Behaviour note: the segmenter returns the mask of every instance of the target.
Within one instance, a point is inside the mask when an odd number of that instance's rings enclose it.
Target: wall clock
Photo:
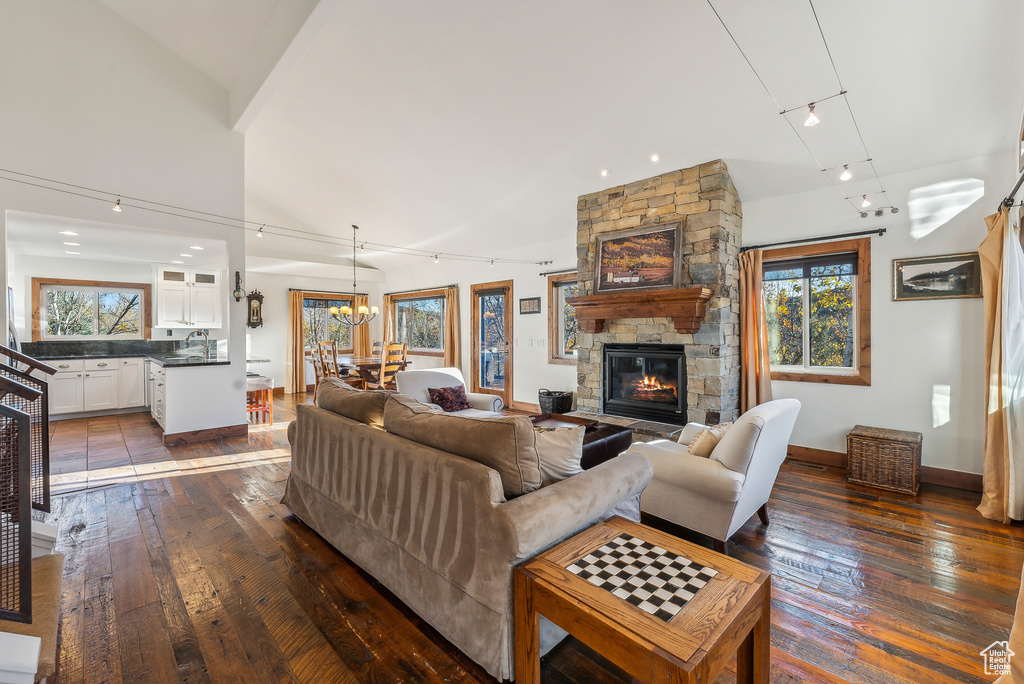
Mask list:
[[[263,327],[262,308],[264,297],[258,290],[255,290],[247,295],[248,310],[247,321],[247,326],[252,328]]]

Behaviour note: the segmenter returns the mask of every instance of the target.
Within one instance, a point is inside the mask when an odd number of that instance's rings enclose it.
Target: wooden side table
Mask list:
[[[765,684],[769,681],[771,574],[643,525],[615,517],[582,532],[518,567],[514,575],[516,656],[515,671],[517,684],[540,682],[538,630],[541,613],[636,678],[646,682],[679,682],[706,684],[712,682],[733,653],[737,653],[737,682]],[[648,598],[621,577],[645,577],[642,565],[649,568],[647,576],[663,582],[662,590],[685,584],[673,600],[665,602],[663,590]],[[647,543],[632,555],[646,552],[646,557],[621,569],[613,561],[620,541]],[[614,563],[589,579],[582,577],[610,562]],[[599,584],[619,587],[618,596]],[[672,565],[662,570],[663,559],[673,558]],[[645,566],[654,555],[658,560]]]

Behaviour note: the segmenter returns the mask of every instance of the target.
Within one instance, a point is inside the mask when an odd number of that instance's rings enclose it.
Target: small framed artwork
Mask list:
[[[525,298],[519,299],[519,314],[541,314],[541,297],[533,297],[531,298]]]
[[[982,297],[980,258],[978,252],[899,259],[893,259],[893,301],[901,301]]]
[[[681,254],[680,221],[667,224],[597,237],[594,293],[623,290],[664,289],[679,287],[681,269]]]

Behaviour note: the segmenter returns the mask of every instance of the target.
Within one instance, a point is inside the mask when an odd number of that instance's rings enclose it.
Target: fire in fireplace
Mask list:
[[[676,424],[686,424],[686,385],[685,352],[683,345],[639,344],[606,344],[603,349],[602,413]]]

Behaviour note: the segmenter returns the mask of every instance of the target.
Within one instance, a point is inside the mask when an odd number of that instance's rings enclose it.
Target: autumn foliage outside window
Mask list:
[[[333,299],[318,297],[304,297],[303,302],[303,338],[305,350],[312,350],[320,341],[332,341],[336,343],[339,350],[348,353],[353,351],[352,330],[351,326],[338,317],[330,316],[330,307],[353,306],[352,299]]]
[[[762,288],[767,320],[770,368],[772,380],[870,386],[871,382],[870,303],[871,238],[854,239],[778,248],[764,251]]]
[[[395,342],[406,344],[409,351],[444,352],[445,316],[445,296],[440,296],[411,299],[397,299],[394,304]]]

